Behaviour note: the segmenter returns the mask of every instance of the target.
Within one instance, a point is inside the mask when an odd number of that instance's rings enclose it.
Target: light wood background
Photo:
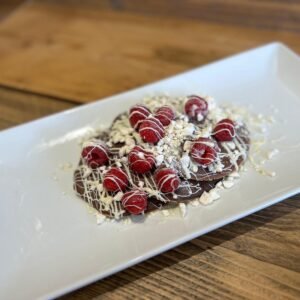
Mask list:
[[[146,0],[94,0],[82,1],[78,0],[0,1],[0,130],[87,102],[145,84],[273,40],[284,42],[300,54],[300,2],[296,0],[283,1],[277,0],[250,1],[244,0]],[[62,297],[64,299],[247,299],[300,299],[300,199],[298,195],[212,232],[138,265]]]

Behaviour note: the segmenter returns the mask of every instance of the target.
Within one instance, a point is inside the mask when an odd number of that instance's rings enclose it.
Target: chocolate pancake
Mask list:
[[[129,184],[125,186],[127,192],[136,188],[143,190],[147,195],[147,207],[143,213],[147,213],[159,209],[172,208],[200,197],[204,192],[208,192],[214,188],[218,182],[234,171],[238,171],[239,167],[247,158],[250,142],[249,132],[244,125],[236,125],[234,139],[230,142],[218,142],[211,136],[210,140],[217,144],[217,152],[215,161],[205,167],[194,162],[189,149],[185,149],[185,142],[191,142],[202,136],[202,130],[207,126],[214,126],[211,119],[207,119],[191,124],[185,115],[178,112],[176,117],[171,124],[165,127],[165,137],[170,136],[169,140],[163,140],[155,145],[143,143],[137,131],[132,128],[128,119],[128,113],[123,113],[116,117],[109,129],[94,138],[105,142],[108,148],[106,164],[92,170],[81,158],[78,168],[74,171],[74,188],[77,194],[91,206],[107,217],[118,219],[129,214],[123,207],[121,201],[123,192],[107,192],[103,186],[103,179],[107,171],[112,167],[120,168],[127,175]],[[128,159],[128,153],[136,145],[142,146],[151,152],[156,163],[152,170],[141,176],[130,170]],[[173,193],[164,193],[159,190],[154,180],[154,172],[158,169],[163,167],[170,168],[177,171],[180,181],[179,187]],[[188,155],[190,164],[183,166],[182,159],[184,154]],[[158,162],[162,153],[163,161]],[[174,132],[167,131],[174,127]],[[208,135],[213,135],[210,130]]]

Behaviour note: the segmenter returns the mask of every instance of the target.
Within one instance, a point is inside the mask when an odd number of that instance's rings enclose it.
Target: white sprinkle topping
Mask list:
[[[138,186],[142,188],[143,186],[144,188],[144,182],[143,181],[139,181],[138,184]]]
[[[112,198],[116,201],[121,201],[122,197],[124,193],[120,191],[113,197],[115,198]]]
[[[104,222],[106,218],[106,216],[104,216],[104,215],[100,213],[96,213],[96,221],[97,225],[101,225],[103,222],[104,224]]]
[[[234,182],[232,179],[231,181],[229,177],[228,179],[223,180],[223,184],[224,188],[228,189],[232,187],[233,187],[234,183]]]
[[[137,154],[140,159],[145,159],[145,154],[142,152],[138,152]]]
[[[223,183],[224,182],[220,181],[216,184],[216,188],[223,189],[224,188]]]
[[[199,204],[200,204],[198,199],[194,199],[196,200],[193,200],[190,202],[192,206],[196,206],[195,207],[199,206]]]
[[[217,189],[213,189],[208,192],[204,192],[201,196],[199,200],[200,203],[204,205],[208,205],[212,203],[214,201],[220,198],[220,196],[216,190]]]
[[[226,143],[230,150],[235,150],[236,146],[234,142],[228,142]]]
[[[158,155],[155,157],[156,161],[156,165],[159,166],[163,163],[164,159],[164,155],[160,154],[161,155]]]
[[[197,121],[199,122],[203,120],[204,118],[202,114],[200,113],[198,114],[197,115]]]
[[[183,134],[186,136],[192,136],[195,131],[195,126],[191,123],[189,123],[183,130]]]
[[[132,222],[132,220],[128,217],[124,219],[124,224],[126,225],[130,225]]]
[[[183,219],[186,215],[187,213],[187,208],[185,204],[184,203],[180,203],[179,206]]]
[[[167,210],[163,210],[161,211],[164,216],[167,217],[170,215],[169,211]]]
[[[279,153],[279,150],[278,149],[274,149],[270,151],[267,153],[267,158],[268,160],[273,158],[273,157]]]
[[[220,198],[220,196],[216,190],[217,189],[213,189],[209,191],[209,194],[212,200],[213,201],[214,201]]]
[[[201,196],[199,200],[200,203],[204,205],[207,205],[212,203],[213,201],[209,194],[208,192],[207,194],[206,190]]]

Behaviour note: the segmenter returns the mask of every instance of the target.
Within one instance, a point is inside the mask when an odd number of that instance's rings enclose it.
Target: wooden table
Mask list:
[[[0,128],[4,129],[87,102],[148,83],[270,41],[282,41],[300,54],[300,1],[267,0],[263,1],[222,0],[146,1],[133,0],[69,1],[28,1],[11,12],[21,1],[1,1],[0,13]],[[125,298],[162,299],[300,299],[300,199],[298,195],[212,232],[138,265],[67,295],[61,299],[85,299],[90,298],[121,299]]]

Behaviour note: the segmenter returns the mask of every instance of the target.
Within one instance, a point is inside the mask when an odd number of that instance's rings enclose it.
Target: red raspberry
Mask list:
[[[154,156],[151,152],[147,151],[141,147],[140,146],[136,146],[129,152],[128,157],[128,159],[130,167],[133,171],[137,173],[142,174],[149,172],[153,167],[155,164],[155,160]]]
[[[213,131],[213,135],[215,138],[217,140],[221,142],[232,141],[232,140],[235,136],[235,125],[233,121],[229,119],[224,119],[220,121],[219,121],[215,127]]]
[[[126,211],[134,215],[137,215],[143,213],[147,207],[147,194],[144,192],[138,189],[134,189],[125,193],[123,196],[121,200],[122,204]]]
[[[81,155],[83,159],[89,167],[93,168],[97,168],[107,163],[109,159],[109,150],[103,141],[99,140],[93,140],[84,144],[84,146]]]
[[[164,128],[162,124],[159,120],[154,117],[150,115],[147,119],[143,120],[140,126],[139,131],[140,135],[144,142],[155,144],[163,137],[164,137],[165,131],[164,133]]]
[[[169,106],[162,106],[156,111],[155,116],[163,125],[164,126],[168,126],[175,117],[175,113],[173,109]]]
[[[200,138],[193,142],[193,145],[190,152],[191,154],[192,159],[201,165],[207,166],[208,165],[215,161],[217,156],[217,148],[216,142],[208,138]]]
[[[201,121],[202,121],[207,114],[208,112],[208,105],[205,99],[202,98],[198,96],[193,95],[188,97],[189,98],[185,104],[185,112],[189,117],[189,118],[200,122]]]
[[[170,168],[163,168],[158,170],[157,170],[155,174],[154,175],[154,179],[157,186],[157,187],[161,192],[166,193],[174,192],[178,187],[180,183],[180,180],[175,170]]]
[[[147,118],[150,114],[150,112],[148,108],[143,105],[139,104],[137,104],[130,109],[129,116],[129,120],[131,125],[134,129],[138,130],[139,127],[142,121]]]
[[[107,191],[114,192],[119,191],[123,191],[127,188],[128,184],[129,183],[127,174],[120,168],[114,167],[112,167],[104,176],[103,185]]]

